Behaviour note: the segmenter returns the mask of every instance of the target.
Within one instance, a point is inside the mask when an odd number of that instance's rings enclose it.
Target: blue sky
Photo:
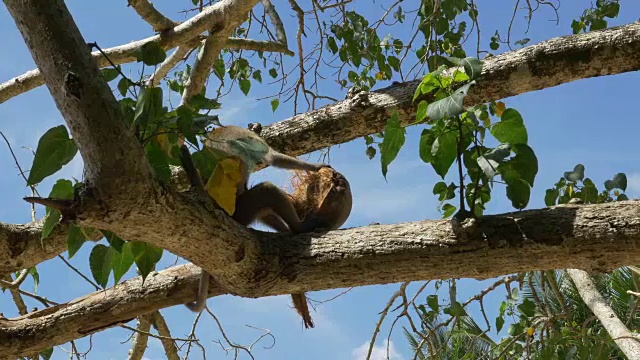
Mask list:
[[[517,108],[527,124],[530,142],[539,159],[540,167],[529,208],[543,207],[544,190],[579,162],[586,165],[587,173],[599,186],[617,172],[625,172],[629,178],[629,195],[636,198],[640,192],[640,169],[637,158],[640,148],[636,140],[640,130],[633,107],[638,97],[636,90],[640,75],[636,72],[613,76],[583,80],[506,99],[507,106]],[[255,345],[254,354],[261,359],[304,358],[313,359],[361,359],[363,346],[369,341],[380,312],[398,284],[357,288],[330,302],[319,305],[313,314],[316,329],[304,330],[297,315],[289,306],[289,296],[249,299],[226,296],[209,299],[208,306],[220,319],[228,335],[237,342],[248,343],[261,334],[245,325],[270,329],[277,341],[270,350],[268,340]],[[331,149],[331,165],[348,177],[353,190],[354,208],[345,227],[364,226],[372,222],[393,223],[439,218],[436,208],[437,201],[430,191],[439,179],[430,166],[422,163],[416,153],[420,128],[408,129],[407,143],[391,166],[386,180],[381,176],[379,157],[369,161],[364,154],[364,142],[361,138]],[[49,128],[64,123],[45,86],[43,86],[0,105],[0,129],[8,138],[22,165],[28,169],[32,160],[31,152],[22,147],[35,148],[39,137]],[[87,42],[97,41],[103,49],[149,36],[152,30],[123,2],[68,0],[68,5]],[[274,115],[268,101],[256,102],[256,98],[270,94],[276,89],[254,85],[248,97],[235,90],[224,100],[220,116],[224,123],[243,126],[252,120],[267,124],[292,116],[292,106],[283,103]],[[0,143],[0,201],[0,222],[23,223],[30,221],[29,206],[20,199],[29,194],[4,143]],[[65,303],[94,289],[72,272],[58,258],[38,265],[41,280],[37,293]],[[0,36],[4,42],[4,50],[0,54],[0,83],[34,68],[33,61],[6,8],[1,6],[0,13]],[[514,38],[530,37],[532,45],[550,37],[570,34],[570,21],[578,17],[588,2],[565,2],[560,9],[560,25],[556,26],[553,14],[547,11],[535,15],[530,31],[525,35],[523,12],[518,14]],[[123,359],[130,347],[127,330],[115,328],[94,335],[89,359]],[[483,27],[483,41],[495,31],[487,24],[497,24],[504,33],[513,9],[491,1],[480,8],[480,20]],[[162,310],[176,338],[189,334],[195,316],[182,306]],[[222,355],[219,345],[213,342],[221,337],[213,321],[204,316],[197,332],[210,357]],[[81,177],[82,163],[79,155],[57,175],[44,181],[39,188],[42,193],[48,193],[54,180],[60,178]],[[612,26],[636,21],[640,12],[640,3],[627,1],[622,4],[620,17],[609,22]],[[412,356],[398,328],[391,338],[393,359],[408,359]],[[185,20],[185,15],[176,12],[189,6],[190,1],[156,2],[160,9],[177,21]],[[464,300],[487,286],[491,281],[459,281],[459,299]],[[292,49],[295,36],[295,20],[287,11],[287,1],[279,0],[274,3],[280,9]],[[513,211],[502,190],[497,186],[488,213]],[[266,179],[284,185],[288,177],[287,172],[268,169],[251,178],[256,182]],[[88,275],[89,243],[70,261]],[[8,295],[0,293],[0,311],[8,317],[16,316],[16,311]],[[158,340],[150,339],[146,359],[163,359],[163,352]],[[320,89],[342,99],[346,90],[338,89],[333,81],[327,80]],[[490,295],[485,304],[491,319],[495,318],[495,309],[503,294]],[[330,299],[342,289],[307,294],[314,300]],[[175,263],[176,256],[166,253],[157,269],[169,267]],[[379,2],[374,6],[360,7],[362,11],[379,13]],[[68,358],[66,353],[56,348],[53,359]],[[89,348],[88,338],[78,342],[81,352]],[[383,327],[380,339],[385,339],[389,321]],[[32,282],[28,279],[24,289],[33,290]],[[38,305],[26,298],[29,308]],[[210,85],[217,86],[216,79],[211,79]],[[317,153],[308,157],[317,161]],[[401,27],[393,35],[402,34]],[[381,82],[376,88],[389,85]],[[436,291],[430,285],[429,293]]]

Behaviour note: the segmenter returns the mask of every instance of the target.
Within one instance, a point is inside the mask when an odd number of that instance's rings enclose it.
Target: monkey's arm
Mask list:
[[[327,164],[317,163],[309,163],[294,157],[279,153],[272,150],[267,153],[265,157],[265,162],[270,165],[280,168],[295,170],[299,170],[316,171],[324,167],[331,167]]]

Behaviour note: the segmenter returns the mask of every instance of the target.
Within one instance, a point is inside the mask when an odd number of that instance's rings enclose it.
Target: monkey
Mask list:
[[[236,191],[236,206],[232,218],[243,226],[247,226],[257,220],[280,232],[304,233],[327,226],[318,216],[310,216],[301,221],[290,198],[282,189],[269,182],[262,182],[249,189],[247,185],[250,173],[254,170],[242,158],[237,149],[229,145],[228,141],[243,139],[249,139],[260,142],[268,149],[262,162],[267,165],[285,169],[315,171],[331,165],[320,163],[310,163],[281,153],[271,148],[259,135],[262,126],[251,124],[248,129],[235,126],[219,127],[210,132],[204,142],[207,148],[218,150],[230,155],[236,155],[241,159],[240,170],[240,178]],[[206,304],[210,274],[203,270],[201,276],[196,301],[185,304],[186,307],[195,312],[200,312]],[[183,167],[185,162],[183,158]]]

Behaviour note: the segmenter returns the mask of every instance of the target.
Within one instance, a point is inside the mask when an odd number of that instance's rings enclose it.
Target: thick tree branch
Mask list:
[[[585,303],[598,319],[611,337],[628,359],[640,359],[640,338],[637,334],[633,333],[627,328],[607,302],[598,291],[594,283],[586,271],[575,269],[567,269],[568,274],[574,283],[581,297]]]
[[[32,222],[33,223],[12,225],[0,222],[0,274],[7,274],[22,269],[31,267],[60,254],[67,250],[67,243],[68,225],[58,225],[46,240],[41,239],[43,220]]]
[[[257,4],[258,0],[253,0],[249,1],[236,1],[231,3],[235,6],[229,6],[226,13],[225,22],[217,27],[212,27],[207,38],[205,40],[204,45],[199,53],[190,76],[185,85],[185,89],[183,93],[181,103],[186,104],[191,98],[199,93],[204,87],[205,83],[209,76],[210,71],[219,56],[226,39],[230,33],[247,19],[248,12]]]
[[[555,38],[515,51],[505,53],[486,59],[480,82],[472,87],[465,101],[465,105],[470,106],[493,100],[498,100],[528,92],[556,86],[576,80],[640,70],[640,21],[629,25],[581,34]],[[276,149],[296,156],[349,141],[369,134],[382,131],[392,112],[397,109],[402,124],[406,125],[414,121],[416,108],[411,102],[420,79],[367,93],[358,93],[355,97],[326,106],[316,110],[295,116],[265,127],[261,135]]]
[[[226,14],[229,9],[229,3],[234,3],[234,0],[225,0],[216,3],[192,18],[170,30],[165,31],[157,35],[133,42],[104,50],[105,53],[112,62],[117,65],[136,61],[136,53],[146,44],[154,41],[159,43],[164,49],[168,50],[194,39],[203,40],[200,34],[208,29],[224,23]],[[44,84],[45,81],[39,69],[33,69],[17,77],[0,84],[0,104],[15,96],[26,92]],[[229,48],[261,51],[278,52],[293,55],[286,45],[275,42],[236,38],[228,38],[224,45]],[[93,52],[92,56],[100,68],[111,66],[100,52]]]
[[[453,277],[484,279],[517,272],[566,268],[580,268],[592,271],[605,271],[640,261],[640,247],[635,246],[640,239],[640,200],[596,205],[569,205],[484,217],[478,220],[475,232],[469,234],[469,241],[458,241],[448,220],[429,221],[332,231],[320,236],[304,235],[289,237],[259,232],[262,266],[251,278],[253,291],[246,296],[256,297],[414,280],[441,279]],[[134,278],[107,290],[94,293],[79,299],[14,319],[0,321],[0,348],[12,355],[27,354],[108,328],[158,309],[187,302],[195,298],[200,271],[196,266],[190,264],[177,266],[148,276],[143,286],[141,278]],[[209,296],[221,295],[225,291],[212,282]]]

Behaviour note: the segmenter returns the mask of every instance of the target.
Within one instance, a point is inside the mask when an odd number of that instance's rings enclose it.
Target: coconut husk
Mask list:
[[[303,219],[312,214],[316,215],[324,219],[331,229],[337,229],[345,222],[351,212],[352,196],[349,184],[344,176],[332,168],[327,167],[315,172],[295,171],[291,180],[292,188],[290,195],[299,218]]]

